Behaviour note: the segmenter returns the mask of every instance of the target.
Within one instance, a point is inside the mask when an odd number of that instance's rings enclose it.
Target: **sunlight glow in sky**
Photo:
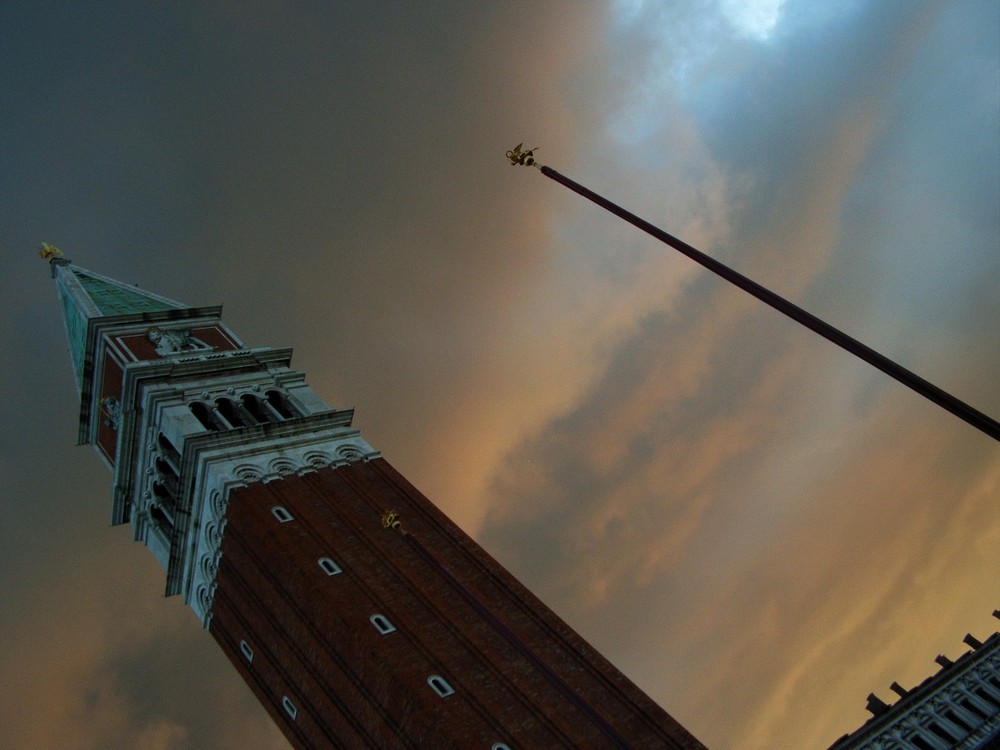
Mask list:
[[[720,0],[720,10],[738,34],[754,39],[763,41],[769,38],[778,22],[785,0]]]

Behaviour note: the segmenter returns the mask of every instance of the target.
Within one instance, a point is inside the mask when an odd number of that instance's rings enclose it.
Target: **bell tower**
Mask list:
[[[303,373],[291,369],[291,349],[246,346],[221,321],[221,307],[190,307],[76,266],[53,248],[44,245],[63,312],[80,403],[79,442],[92,444],[112,472],[112,524],[128,524],[166,570],[165,593],[183,597],[296,748],[440,748],[499,750],[569,748],[703,749],[700,743],[523,586],[392,467],[352,426],[353,410],[331,409],[307,386]]]

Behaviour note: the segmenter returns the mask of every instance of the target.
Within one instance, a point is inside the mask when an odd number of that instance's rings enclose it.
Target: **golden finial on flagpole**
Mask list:
[[[1000,441],[1000,422],[977,410],[949,393],[921,378],[897,363],[761,285],[699,250],[549,167],[538,164],[533,157],[533,150],[522,150],[523,143],[505,153],[512,165],[536,166],[547,177],[589,200],[684,255],[778,311],[880,370],[996,440]]]
[[[63,258],[64,254],[56,247],[43,241],[38,255],[45,260],[50,262],[54,259]]]
[[[526,150],[522,150],[523,143],[519,143],[514,149],[506,151],[506,157],[509,159],[512,166],[520,165],[541,167],[535,160],[533,151],[538,150],[537,147]]]

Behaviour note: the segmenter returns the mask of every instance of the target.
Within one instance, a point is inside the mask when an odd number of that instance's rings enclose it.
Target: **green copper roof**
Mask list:
[[[128,287],[116,282],[102,278],[79,269],[73,269],[84,289],[98,308],[102,316],[128,314],[181,307],[182,305],[149,294],[134,287]]]
[[[54,272],[68,339],[71,358],[78,387],[82,390],[87,341],[88,321],[93,318],[153,312],[186,307],[182,304],[73,265],[67,261],[53,263]]]

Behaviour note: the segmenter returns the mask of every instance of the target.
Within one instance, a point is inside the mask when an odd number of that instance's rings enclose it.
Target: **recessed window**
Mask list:
[[[375,614],[370,617],[370,621],[379,633],[383,635],[386,635],[395,631],[396,629],[394,625],[383,615],[379,614]]]
[[[232,399],[224,397],[220,397],[215,400],[215,407],[225,420],[227,422],[234,427],[244,426],[245,417],[239,410],[236,402]]]
[[[945,717],[954,724],[960,727],[967,732],[971,732],[974,728],[961,718],[952,710],[947,710],[943,713]]]
[[[240,645],[240,650],[243,655],[248,663],[252,662],[254,654],[253,650],[245,640],[241,640]]]
[[[505,743],[497,742],[492,745],[491,750],[510,750],[510,746]]]
[[[960,702],[961,706],[974,715],[982,719],[987,718],[980,707],[973,704],[968,698],[963,698]]]
[[[156,528],[163,532],[167,532],[172,525],[161,507],[155,503],[149,506],[148,512],[150,517],[153,521]]]
[[[443,698],[454,694],[455,690],[444,678],[438,675],[432,675],[426,679],[428,684],[438,695],[438,696]]]
[[[288,522],[293,520],[293,517],[287,509],[282,506],[276,506],[271,509],[272,513],[277,520],[282,523]]]
[[[1000,708],[1000,702],[995,697],[990,695],[984,688],[980,687],[975,690],[975,694],[979,696],[983,700],[994,705],[995,707]]]
[[[297,709],[293,702],[286,696],[282,696],[282,704],[284,709],[291,719],[295,721],[297,714]]]
[[[329,576],[337,575],[343,571],[332,559],[325,557],[318,559],[318,563],[322,570]]]
[[[290,401],[284,393],[276,390],[269,390],[265,392],[266,401],[275,411],[279,416],[280,419],[291,419],[298,416]]]
[[[189,409],[207,431],[217,431],[223,428],[221,420],[215,415],[207,404],[199,401],[189,403]]]
[[[245,393],[240,396],[240,400],[243,407],[258,423],[268,422],[276,420],[270,419],[270,414],[262,409],[260,400],[255,394]]]

